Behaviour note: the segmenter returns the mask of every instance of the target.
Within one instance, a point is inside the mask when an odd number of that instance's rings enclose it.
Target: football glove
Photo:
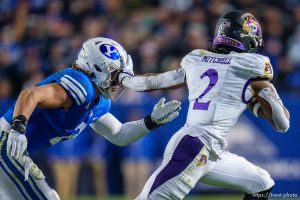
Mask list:
[[[121,66],[120,73],[118,79],[121,86],[122,84],[122,80],[126,77],[133,77],[134,75],[133,67],[133,63],[130,55],[126,55],[128,56],[122,56],[121,59]]]
[[[155,105],[151,114],[151,115],[146,116],[144,120],[145,122],[146,127],[150,130],[152,130],[171,121],[177,117],[178,117],[181,106],[180,108],[181,103],[179,101],[175,100],[165,103],[166,99],[165,98],[161,98],[159,102]]]
[[[7,155],[12,157],[18,160],[20,159],[27,148],[27,139],[25,135],[27,120],[25,116],[21,115],[14,118],[12,123],[12,127],[9,133],[7,143]]]

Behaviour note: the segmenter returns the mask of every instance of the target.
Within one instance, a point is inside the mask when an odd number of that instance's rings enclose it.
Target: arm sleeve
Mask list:
[[[122,81],[122,85],[128,88],[132,89],[136,91],[143,91],[153,89],[161,89],[166,88],[183,83],[184,83],[185,76],[185,72],[183,68],[181,68],[177,70],[170,71],[156,75],[150,76],[145,76],[127,77]]]
[[[135,121],[127,122],[123,124],[111,114],[107,113],[96,121],[90,125],[93,130],[100,135],[104,136],[107,139],[114,144],[120,146],[125,146],[137,140],[147,134],[149,131],[146,127],[143,119]]]
[[[285,132],[289,129],[290,123],[289,119],[286,116],[284,111],[284,107],[282,102],[274,86],[272,84],[272,89],[269,88],[265,88],[260,91],[258,95],[262,98],[266,100],[270,105],[272,109],[272,119],[276,129],[279,132]]]

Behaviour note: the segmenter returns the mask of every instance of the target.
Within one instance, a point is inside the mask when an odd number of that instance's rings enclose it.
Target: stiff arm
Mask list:
[[[144,120],[144,119],[139,120],[135,121],[127,122],[123,124],[110,113],[107,113],[101,117],[96,121],[94,123],[90,124],[90,126],[95,132],[104,137],[108,140],[114,144],[118,146],[125,146],[137,140],[142,137],[150,131],[146,126]]]
[[[121,84],[125,87],[131,89],[135,91],[142,91],[163,90],[167,90],[180,88],[186,86],[185,79],[185,72],[183,68],[180,68],[180,69],[157,74],[146,74],[142,76],[129,77],[125,77],[122,81]]]
[[[180,102],[175,100],[165,103],[166,98],[162,98],[154,107],[151,115],[148,115],[143,119],[135,121],[127,122],[123,124],[112,115],[113,114],[108,113],[104,115],[91,124],[90,125],[98,134],[103,136],[111,142],[119,146],[125,146],[137,140],[142,137],[149,132],[171,121],[176,118],[179,114],[180,106]]]

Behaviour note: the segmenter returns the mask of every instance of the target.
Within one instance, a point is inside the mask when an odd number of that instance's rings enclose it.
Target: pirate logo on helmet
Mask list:
[[[249,36],[252,37],[257,37],[261,36],[261,28],[258,22],[252,15],[249,15],[245,17],[245,21],[243,25],[244,34],[241,34],[241,37]]]

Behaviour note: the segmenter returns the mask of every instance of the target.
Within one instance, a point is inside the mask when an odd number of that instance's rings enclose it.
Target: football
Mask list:
[[[272,108],[270,104],[264,99],[258,95],[253,98],[253,100],[249,103],[249,107],[252,112],[256,104],[259,103],[260,105],[260,106],[257,111],[257,114],[259,117],[271,120],[272,118]]]

